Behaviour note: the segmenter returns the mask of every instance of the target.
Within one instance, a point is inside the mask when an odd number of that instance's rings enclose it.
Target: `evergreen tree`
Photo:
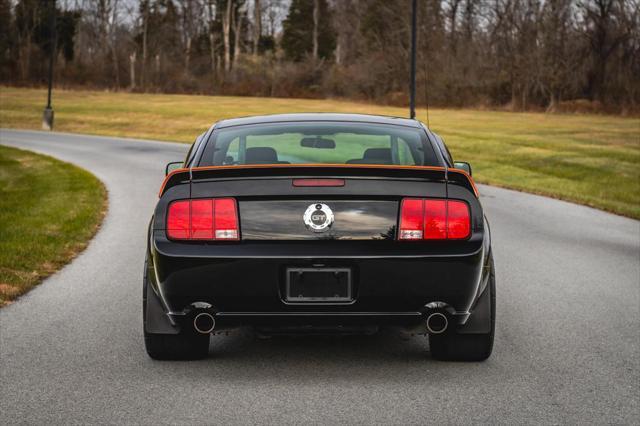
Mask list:
[[[287,58],[296,61],[300,61],[308,55],[312,54],[313,49],[314,11],[314,4],[319,5],[318,18],[318,58],[330,58],[335,48],[335,35],[332,23],[331,13],[326,0],[319,0],[315,1],[307,0],[292,0],[287,17],[283,23],[283,32],[281,46],[284,51]]]

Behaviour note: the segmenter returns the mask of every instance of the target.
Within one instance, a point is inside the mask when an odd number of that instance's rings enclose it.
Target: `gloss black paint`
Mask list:
[[[155,300],[154,311],[148,314],[148,332],[177,333],[183,325],[182,316],[194,302],[207,302],[216,311],[216,323],[225,328],[241,325],[279,327],[304,326],[364,326],[397,325],[410,327],[421,322],[425,304],[441,300],[453,307],[458,328],[463,332],[486,332],[473,328],[473,312],[483,295],[490,271],[489,256],[491,245],[489,228],[480,203],[468,181],[459,175],[441,170],[341,167],[288,167],[279,165],[267,168],[194,169],[171,177],[161,195],[149,228],[148,243],[148,273]],[[167,206],[175,199],[233,197],[238,201],[241,240],[236,242],[198,241],[172,241],[167,238],[165,228]],[[471,215],[471,236],[463,241],[398,241],[396,234],[400,202],[403,197],[448,198],[462,200],[469,204]],[[287,271],[291,268],[345,268],[351,271],[352,300],[321,303],[290,303],[285,298]],[[327,232],[315,233],[305,227],[301,216],[312,203],[325,203],[334,211],[336,221]],[[295,187],[292,179],[326,177],[344,179],[346,185],[338,187]],[[260,123],[259,118],[229,120],[216,125],[220,127]],[[381,118],[385,124],[415,126],[414,120]],[[306,115],[269,117],[264,120],[310,120]],[[322,116],[318,119],[346,119],[344,115]],[[357,116],[354,120],[376,120],[368,116]],[[192,151],[203,151],[202,145]]]

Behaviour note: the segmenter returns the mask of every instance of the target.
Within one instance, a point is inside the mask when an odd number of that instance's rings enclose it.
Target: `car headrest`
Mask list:
[[[278,158],[277,153],[274,148],[268,147],[253,147],[246,149],[245,162],[247,164],[273,164],[278,163]]]
[[[376,160],[391,161],[391,150],[388,148],[369,148],[364,151],[363,159]]]

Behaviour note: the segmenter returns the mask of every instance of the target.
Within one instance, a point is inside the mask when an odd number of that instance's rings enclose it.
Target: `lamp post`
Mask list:
[[[51,105],[52,91],[53,73],[56,44],[56,7],[55,0],[48,0],[51,8],[49,15],[50,15],[50,37],[49,48],[50,46],[48,85],[48,89],[47,104],[43,113],[43,117],[42,126],[44,130],[53,130],[54,118],[54,112]]]
[[[411,54],[410,77],[410,118],[413,119],[415,118],[415,108],[416,86],[416,45],[417,9],[417,0],[412,0],[411,42]]]

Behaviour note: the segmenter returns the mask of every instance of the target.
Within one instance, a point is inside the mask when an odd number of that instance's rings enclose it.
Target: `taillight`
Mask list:
[[[423,213],[424,213],[424,199],[402,199],[400,225],[399,239],[408,240],[419,240],[423,239],[424,233]]]
[[[470,211],[466,202],[455,200],[427,199],[406,198],[401,201],[400,222],[398,236],[398,240],[433,240],[456,239],[466,239],[470,234],[471,229],[470,222]]]
[[[167,213],[167,225],[166,230],[168,238],[178,240],[239,240],[239,229],[236,200],[232,198],[218,198],[213,199],[178,200],[170,203]]]
[[[214,223],[215,235],[215,239],[220,240],[237,240],[238,238],[239,232],[237,212],[235,199],[231,198],[215,199]]]
[[[208,240],[214,238],[213,226],[214,208],[214,200],[210,199],[199,199],[195,200],[191,200],[191,210],[190,214],[191,220],[191,226],[190,239],[203,239]]]
[[[424,235],[424,239],[434,239],[436,240],[447,239],[447,200],[432,200],[428,199],[424,200],[425,204],[424,225],[425,230]]]
[[[468,205],[464,201],[449,200],[447,203],[447,237],[450,239],[463,239],[468,237],[470,233],[470,214]]]
[[[191,226],[190,221],[190,200],[179,200],[181,201],[176,201],[170,204],[167,214],[167,237],[174,239],[189,239]]]

